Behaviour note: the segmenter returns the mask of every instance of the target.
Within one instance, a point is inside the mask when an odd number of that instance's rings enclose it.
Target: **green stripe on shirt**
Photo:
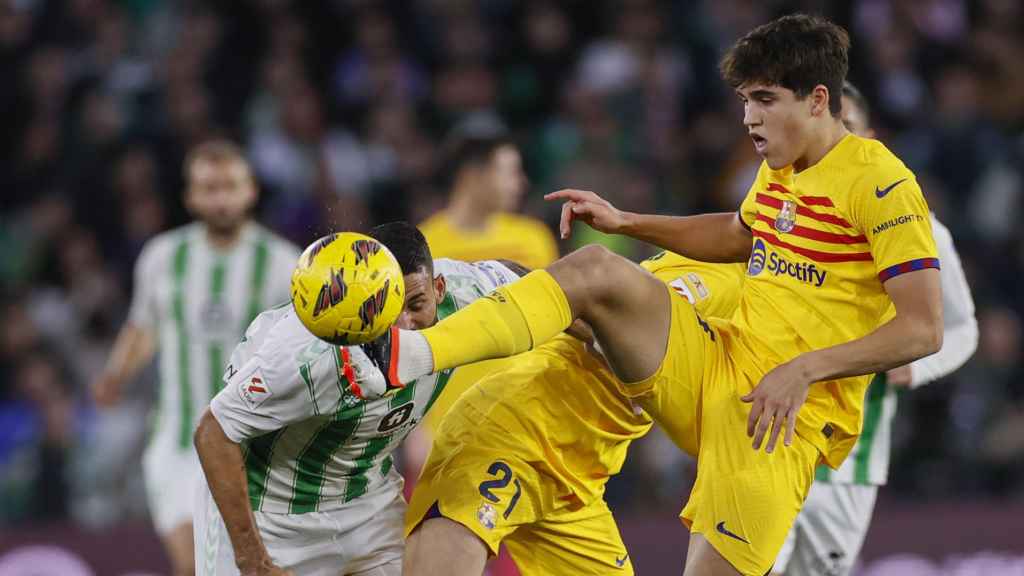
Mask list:
[[[883,410],[885,397],[888,386],[886,377],[884,373],[878,373],[872,380],[869,386],[865,403],[863,427],[859,441],[861,445],[854,462],[854,482],[858,484],[869,484],[870,459]]]
[[[183,450],[191,446],[192,402],[192,393],[190,379],[189,340],[187,330],[185,299],[185,282],[187,269],[189,245],[187,235],[184,235],[175,250],[172,262],[172,312],[178,337],[177,342],[179,381],[179,405],[181,411],[179,425],[179,445]]]
[[[208,348],[208,356],[210,375],[210,390],[209,395],[211,399],[218,393],[223,386],[224,353],[223,344],[212,340]],[[222,302],[227,271],[225,259],[218,256],[211,272],[210,299],[211,304],[218,307]]]
[[[254,247],[253,264],[250,280],[250,299],[248,305],[248,312],[244,320],[243,328],[247,326],[261,312],[261,297],[266,276],[267,263],[269,254],[269,250],[265,236],[261,234]]]
[[[284,431],[284,428],[252,439],[246,442],[245,463],[250,504],[252,510],[256,511],[260,510],[266,491],[267,481],[269,477],[274,446]]]
[[[292,490],[292,497],[289,507],[289,513],[298,514],[316,511],[322,496],[322,491],[325,480],[325,471],[333,453],[349,440],[362,421],[365,404],[361,403],[348,410],[343,411],[336,417],[319,428],[313,435],[295,462],[295,475]]]

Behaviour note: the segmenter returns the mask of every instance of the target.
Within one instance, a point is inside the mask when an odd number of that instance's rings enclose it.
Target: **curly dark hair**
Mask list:
[[[368,235],[385,245],[392,253],[400,265],[403,275],[424,271],[433,277],[433,262],[430,249],[425,238],[418,228],[406,222],[399,221],[381,224],[371,229]]]
[[[720,69],[723,78],[733,89],[753,82],[782,87],[793,91],[799,99],[806,98],[817,85],[824,85],[829,91],[829,108],[832,115],[839,118],[841,107],[841,92],[848,70],[849,36],[843,28],[821,17],[804,14],[794,14],[782,17],[756,28],[737,41],[722,59]]]

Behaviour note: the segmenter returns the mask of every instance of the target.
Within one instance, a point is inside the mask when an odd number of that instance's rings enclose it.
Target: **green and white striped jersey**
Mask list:
[[[916,387],[944,376],[959,368],[973,353],[977,346],[978,332],[973,300],[950,231],[932,215],[932,227],[941,263],[941,279],[944,328],[944,341],[942,349],[937,353],[911,363],[911,388]],[[883,485],[887,482],[890,458],[892,421],[896,413],[898,397],[896,389],[887,384],[885,373],[874,376],[866,392],[861,436],[843,465],[834,472],[826,466],[819,466],[816,472],[816,481],[865,485]]]
[[[211,403],[211,411],[230,440],[243,444],[251,508],[264,512],[297,514],[335,509],[350,501],[378,489],[398,489],[391,454],[428,411],[449,380],[452,370],[421,377],[397,392],[366,401],[356,397],[341,367],[343,354],[349,354],[356,369],[369,363],[360,347],[340,348],[316,338],[304,328],[289,304],[261,313],[247,330],[245,337],[233,353],[225,378],[227,384]],[[446,279],[446,295],[437,312],[440,318],[519,277],[497,261],[469,263],[435,259],[435,272]]]
[[[192,444],[192,433],[204,408],[222,386],[222,376],[229,352],[255,316],[266,306],[289,298],[290,277],[299,256],[297,248],[257,224],[246,224],[236,245],[228,250],[220,250],[209,244],[203,224],[194,223],[158,235],[146,244],[135,265],[134,290],[128,321],[138,327],[151,330],[158,338],[158,369],[160,382],[153,439],[167,435],[168,444],[190,451]]]

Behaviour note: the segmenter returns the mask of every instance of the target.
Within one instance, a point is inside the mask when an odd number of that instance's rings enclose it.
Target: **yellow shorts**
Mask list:
[[[779,444],[773,454],[754,449],[745,429],[750,406],[739,399],[756,384],[757,380],[740,367],[742,352],[737,349],[728,323],[700,319],[688,301],[671,291],[672,319],[666,356],[657,372],[645,381],[622,387],[625,392],[634,397],[685,451],[695,450],[698,458],[697,478],[689,499],[680,516],[693,533],[701,533],[740,573],[760,576],[768,572],[809,490],[820,454],[814,446],[798,433],[789,447]]]
[[[633,574],[632,566],[611,512],[600,497],[585,504],[562,482],[539,470],[547,458],[541,445],[520,434],[510,434],[489,423],[486,416],[464,398],[460,399],[442,422],[407,509],[405,531],[407,536],[427,518],[442,516],[462,524],[482,540],[494,555],[504,541],[522,576],[544,575]]]

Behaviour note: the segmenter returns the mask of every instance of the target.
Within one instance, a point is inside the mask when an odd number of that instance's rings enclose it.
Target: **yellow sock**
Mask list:
[[[549,340],[567,328],[573,319],[565,294],[551,275],[543,270],[535,270],[514,283],[499,288],[486,297],[479,299],[430,328],[420,331],[430,346],[434,362],[434,372],[487,359],[510,356],[526,351]]]

